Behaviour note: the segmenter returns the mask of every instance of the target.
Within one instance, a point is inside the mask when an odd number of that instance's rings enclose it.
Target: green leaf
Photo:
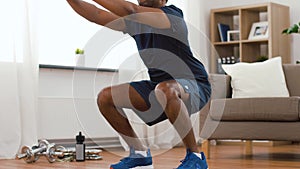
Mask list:
[[[75,50],[75,54],[84,54],[84,50],[78,48]]]
[[[288,29],[286,29],[282,31],[282,34],[288,34],[287,31],[288,33]]]
[[[295,24],[294,25],[282,31],[283,34],[290,34],[295,33],[299,33],[299,25]]]
[[[255,60],[258,62],[262,62],[268,60],[268,57],[266,56],[261,56],[257,58],[259,59]]]
[[[291,29],[292,33],[298,33],[299,28],[300,27],[296,24],[295,23]]]

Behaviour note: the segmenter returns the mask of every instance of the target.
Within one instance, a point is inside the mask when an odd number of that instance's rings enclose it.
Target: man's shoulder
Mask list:
[[[165,6],[160,9],[163,10],[166,14],[170,14],[179,16],[183,16],[183,14],[182,10],[174,5],[168,5],[170,6]]]

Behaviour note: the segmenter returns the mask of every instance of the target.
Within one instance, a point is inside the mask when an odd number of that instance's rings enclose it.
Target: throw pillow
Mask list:
[[[281,57],[277,57],[270,59],[263,62],[247,63],[242,62],[230,65],[222,65],[224,70],[231,78],[232,98],[237,98],[260,97],[288,97],[289,93],[286,84],[284,73],[283,71]]]

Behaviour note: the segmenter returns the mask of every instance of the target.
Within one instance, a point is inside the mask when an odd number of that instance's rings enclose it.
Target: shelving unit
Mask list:
[[[219,58],[230,57],[234,56],[235,59],[244,62],[255,62],[262,56],[269,58],[281,56],[283,63],[291,63],[290,51],[289,36],[281,34],[282,30],[290,26],[289,16],[289,8],[290,7],[274,3],[265,3],[261,4],[224,8],[214,9],[211,10],[211,23],[210,28],[211,34],[210,39],[213,47],[211,51],[211,62],[210,73],[217,73],[217,61]],[[248,40],[249,35],[253,23],[262,22],[267,20],[268,24],[268,29],[269,37],[262,39]],[[218,23],[226,24],[230,26],[230,30],[239,30],[239,40],[227,42],[221,42],[221,40],[218,28]]]

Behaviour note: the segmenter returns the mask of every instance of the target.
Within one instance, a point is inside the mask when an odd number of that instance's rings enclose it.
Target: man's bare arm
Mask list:
[[[76,12],[81,16],[88,20],[89,21],[97,24],[100,25],[108,27],[114,30],[120,31],[124,30],[125,26],[124,22],[122,18],[115,14],[98,8],[94,5],[84,1],[80,0],[67,0],[67,1],[73,9]]]
[[[170,28],[170,22],[167,16],[161,9],[157,8],[148,7],[140,6],[130,2],[128,2],[124,0],[92,0],[94,1],[108,10],[117,15],[121,17],[127,17],[127,19],[129,19],[158,28]],[[136,15],[131,15],[134,14]]]

